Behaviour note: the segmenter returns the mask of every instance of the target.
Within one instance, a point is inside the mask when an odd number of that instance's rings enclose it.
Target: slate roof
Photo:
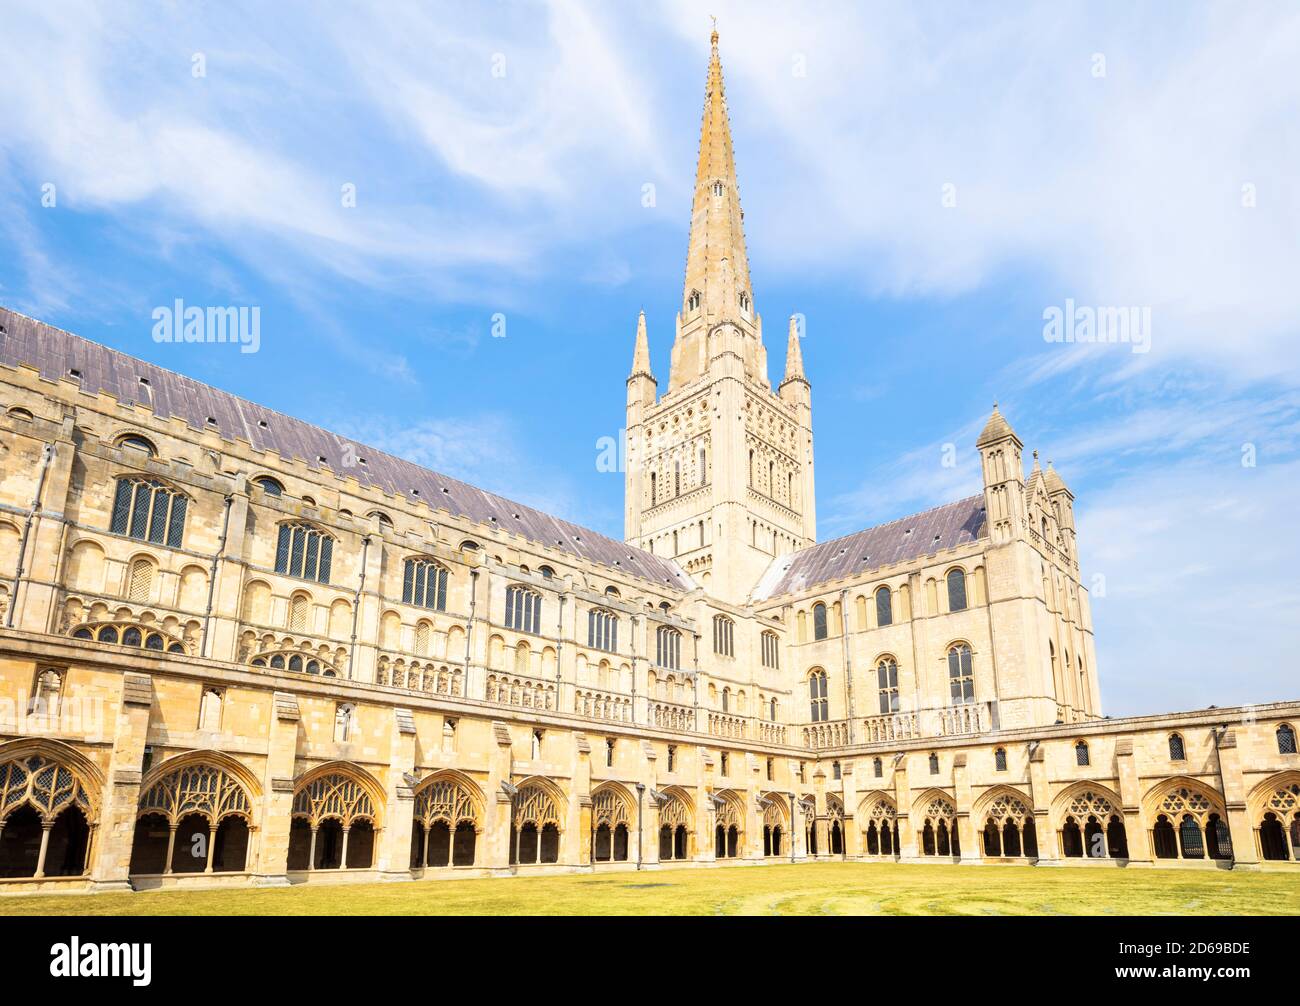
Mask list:
[[[224,439],[244,438],[257,450],[274,450],[287,459],[299,458],[315,470],[327,465],[336,473],[355,474],[361,484],[426,502],[432,510],[442,509],[594,562],[679,590],[693,589],[693,583],[675,563],[564,520],[433,471],[149,363],[0,307],[0,363],[12,367],[25,364],[37,369],[46,379],[59,380],[78,370],[82,389],[93,394],[101,390],[128,404],[141,403],[163,418],[178,417],[197,430],[216,429]],[[347,449],[367,463],[347,468],[342,459]]]
[[[822,584],[973,542],[986,535],[985,498],[980,494],[823,543],[777,559],[756,592],[756,599],[762,600],[785,594],[799,592]]]

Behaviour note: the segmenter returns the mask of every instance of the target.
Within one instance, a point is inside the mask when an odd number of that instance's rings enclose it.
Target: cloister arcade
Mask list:
[[[697,848],[696,806],[689,791],[677,786],[653,790],[639,815],[637,799],[624,784],[608,781],[596,785],[590,800],[590,845],[582,844],[582,860],[594,864],[626,864],[643,855],[648,862],[789,858],[794,811],[820,828],[824,848],[816,850],[818,827],[811,827],[802,853],[863,858],[961,859],[957,804],[949,792],[927,789],[913,803],[907,827],[916,845],[906,850],[895,799],[888,791],[870,791],[858,803],[851,843],[844,806],[835,794],[825,794],[822,814],[813,814],[810,796],[792,808],[788,794],[724,789],[707,794],[712,849]],[[1234,855],[1224,803],[1212,786],[1179,776],[1151,787],[1138,811],[1125,812],[1114,790],[1083,781],[1064,788],[1036,818],[1029,794],[1008,786],[993,787],[976,801],[969,816],[979,859],[987,862],[1049,858],[1128,861],[1136,813],[1155,861],[1230,861]],[[146,772],[140,783],[129,869],[132,878],[251,873],[258,867],[266,801],[258,775],[229,754],[197,751],[165,759]],[[0,878],[84,877],[93,861],[103,774],[92,762],[64,743],[44,738],[0,744]],[[293,782],[285,871],[298,880],[316,871],[373,869],[386,814],[384,788],[366,771],[349,762],[330,762],[306,772]],[[460,771],[440,768],[414,787],[409,869],[486,868],[487,805],[482,785]],[[510,805],[510,865],[579,864],[565,834],[569,797],[555,780],[538,776],[521,781]],[[1300,861],[1300,771],[1286,771],[1260,781],[1247,797],[1247,812],[1260,859],[1275,862]],[[746,844],[746,823],[752,815],[763,835]],[[644,850],[635,839],[644,816],[650,843]]]

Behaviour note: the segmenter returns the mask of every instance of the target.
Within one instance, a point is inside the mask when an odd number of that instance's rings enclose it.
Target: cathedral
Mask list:
[[[1294,869],[1300,857],[1300,701],[1116,719],[1103,716],[1088,592],[1080,577],[1073,494],[1060,473],[1040,465],[996,406],[978,438],[981,492],[833,540],[817,540],[812,391],[804,371],[798,315],[787,326],[782,380],[772,383],[747,250],[716,32],[707,77],[684,280],[665,386],[652,373],[646,317],[637,320],[627,387],[624,541],[613,539],[10,311],[0,309],[0,893],[334,883],[841,860],[1056,866]]]

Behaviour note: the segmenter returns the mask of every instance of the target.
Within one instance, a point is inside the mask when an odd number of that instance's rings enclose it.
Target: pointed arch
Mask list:
[[[464,773],[454,769],[443,769],[433,773],[420,781],[414,791],[415,807],[414,816],[428,827],[439,820],[445,822],[454,830],[459,824],[467,822],[473,825],[477,833],[482,832],[485,818],[485,800],[481,789],[475,781]]]
[[[352,762],[334,760],[320,765],[300,775],[294,782],[292,812],[293,817],[306,818],[313,826],[324,820],[341,820],[345,827],[354,820],[369,820],[376,830],[380,827],[385,800],[383,788],[373,775]]]
[[[21,805],[29,803],[44,820],[52,820],[69,806],[80,806],[88,821],[97,820],[105,779],[98,767],[88,758],[64,742],[50,738],[23,738],[0,744],[0,822]]]

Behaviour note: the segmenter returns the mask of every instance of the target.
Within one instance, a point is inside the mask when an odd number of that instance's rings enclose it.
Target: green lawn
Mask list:
[[[131,914],[237,915],[382,914],[509,915],[748,915],[1117,914],[1183,915],[1300,913],[1300,873],[1256,873],[1189,870],[977,867],[847,863],[826,863],[742,868],[678,869],[586,875],[279,888],[0,898],[0,915],[108,915]]]

